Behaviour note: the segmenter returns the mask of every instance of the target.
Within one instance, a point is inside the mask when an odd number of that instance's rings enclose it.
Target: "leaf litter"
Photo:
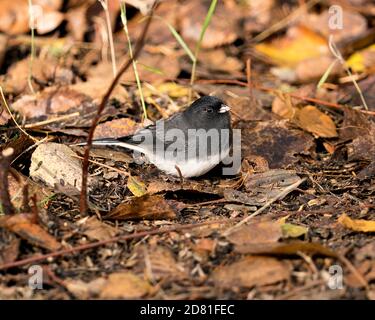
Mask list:
[[[66,1],[40,2],[46,14],[36,25],[36,55],[31,60],[28,9],[23,1],[3,2],[0,6],[0,84],[5,94],[0,107],[0,171],[12,164],[12,169],[5,177],[9,187],[1,189],[1,202],[8,191],[16,213],[12,215],[5,214],[1,206],[0,220],[0,297],[104,299],[157,299],[180,298],[198,299],[361,298],[373,299],[375,272],[373,243],[375,158],[373,88],[374,81],[372,22],[370,16],[374,6],[371,2],[360,4],[369,15],[347,8],[344,16],[345,28],[334,32],[334,40],[354,74],[370,109],[363,110],[360,94],[340,64],[335,63],[327,43],[331,32],[326,23],[329,16],[328,5],[312,6],[302,14],[301,4],[287,3],[282,7],[272,1],[246,3],[231,1],[219,2],[201,45],[193,91],[194,98],[204,94],[221,96],[232,108],[232,126],[241,130],[242,165],[239,174],[228,178],[221,175],[219,167],[202,177],[183,181],[163,174],[150,164],[137,165],[129,152],[113,149],[93,148],[90,153],[89,180],[89,216],[80,216],[78,200],[81,186],[83,148],[71,146],[85,140],[98,106],[113,80],[112,65],[108,57],[108,42],[103,10],[93,10],[98,3]],[[150,122],[167,117],[189,105],[191,58],[170,30],[176,30],[190,50],[196,46],[209,3],[197,1],[182,2],[171,1],[158,5],[143,48],[136,62]],[[94,134],[95,138],[128,136],[145,125],[134,70],[130,67],[123,75],[107,103]],[[12,274],[25,275],[28,265],[23,259],[40,255],[46,252],[56,253],[54,259],[41,262],[62,281],[41,293],[30,292],[20,280],[9,281]],[[119,8],[117,4],[110,7],[117,64],[121,65],[128,57],[122,26],[118,25]],[[134,15],[128,17],[130,36],[135,46],[143,29],[144,16],[151,5],[129,0]],[[338,263],[344,268],[344,289],[338,293],[328,289],[327,276],[329,267]],[[228,235],[227,230],[260,210],[262,214],[251,218]],[[191,229],[154,233],[167,227],[191,225]],[[145,232],[140,240],[112,240],[125,235],[135,235]],[[274,24],[279,21],[289,21],[295,11],[301,13],[294,24]],[[18,130],[17,123],[40,142],[35,141]],[[65,248],[78,248],[74,256],[64,253]],[[9,158],[6,151],[10,146],[14,151],[14,158]],[[298,182],[300,186],[284,193],[290,186]],[[84,247],[98,241],[98,247]],[[28,77],[32,60],[32,78]],[[11,116],[4,102],[10,106]]]

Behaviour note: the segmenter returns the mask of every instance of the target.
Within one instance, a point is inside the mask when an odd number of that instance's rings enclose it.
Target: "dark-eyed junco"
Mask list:
[[[205,96],[193,102],[185,111],[176,114],[167,119],[158,121],[153,125],[143,128],[131,136],[115,139],[102,139],[94,140],[92,145],[99,146],[115,146],[130,149],[137,153],[143,154],[148,161],[152,163],[159,169],[171,175],[187,177],[195,177],[203,175],[219,164],[222,160],[228,156],[231,146],[232,132],[229,108],[220,98],[210,96]]]

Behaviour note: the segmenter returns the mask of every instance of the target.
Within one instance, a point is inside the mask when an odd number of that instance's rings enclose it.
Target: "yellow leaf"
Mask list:
[[[375,232],[375,221],[371,221],[362,219],[352,219],[349,217],[344,213],[338,218],[338,222],[347,228],[354,230],[352,231],[367,232]]]
[[[327,42],[325,38],[316,33],[304,26],[297,26],[289,29],[287,34],[282,38],[277,39],[269,43],[262,43],[255,46],[255,49],[259,52],[267,56],[277,64],[281,66],[290,67],[294,67],[300,62],[304,60],[320,56],[328,52]]]
[[[350,67],[353,71],[358,72],[363,72],[372,65],[373,65],[374,58],[371,59],[371,57],[375,57],[375,44],[372,45],[364,49],[354,53],[349,57],[346,63],[348,67]]]
[[[128,189],[131,191],[134,196],[138,197],[142,196],[147,193],[146,185],[135,177],[129,176],[127,184]]]
[[[308,228],[301,226],[296,225],[288,223],[285,223],[281,225],[282,233],[283,233],[283,237],[296,238],[297,238],[308,233]]]
[[[173,98],[178,98],[187,96],[189,92],[189,89],[185,87],[175,83],[171,82],[166,82],[168,83],[163,83],[159,85],[155,86],[154,90],[145,87],[144,94],[147,98],[148,97],[156,93],[157,92],[162,94],[166,94]]]

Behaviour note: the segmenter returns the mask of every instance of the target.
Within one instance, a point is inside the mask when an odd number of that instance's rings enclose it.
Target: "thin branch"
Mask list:
[[[3,270],[15,267],[17,267],[47,260],[47,259],[70,254],[90,249],[109,244],[121,241],[125,241],[130,240],[141,238],[152,235],[158,235],[181,230],[191,229],[214,224],[224,224],[229,222],[229,220],[215,220],[213,221],[208,221],[200,223],[183,225],[177,224],[175,226],[167,228],[151,230],[152,231],[143,231],[139,232],[129,235],[130,234],[115,237],[106,240],[85,244],[70,248],[56,251],[47,254],[41,255],[37,254],[29,258],[24,259],[0,265],[0,270]]]
[[[283,198],[288,194],[297,188],[300,184],[306,180],[306,178],[304,178],[300,180],[282,190],[278,195],[271,199],[264,205],[256,211],[242,220],[238,223],[224,232],[224,236],[228,236],[230,234],[236,229],[246,223],[253,218],[261,213],[266,209],[272,204],[278,200]]]

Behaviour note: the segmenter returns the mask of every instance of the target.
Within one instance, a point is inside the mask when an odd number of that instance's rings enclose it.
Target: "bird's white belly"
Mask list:
[[[160,169],[170,175],[179,176],[179,173],[175,166],[177,166],[181,172],[182,176],[187,178],[200,176],[208,172],[221,162],[229,153],[229,147],[228,150],[225,152],[220,153],[216,155],[209,156],[203,159],[192,158],[185,161],[176,161],[176,159],[169,160],[164,157],[156,157],[158,156],[150,157],[146,156],[148,160]]]

